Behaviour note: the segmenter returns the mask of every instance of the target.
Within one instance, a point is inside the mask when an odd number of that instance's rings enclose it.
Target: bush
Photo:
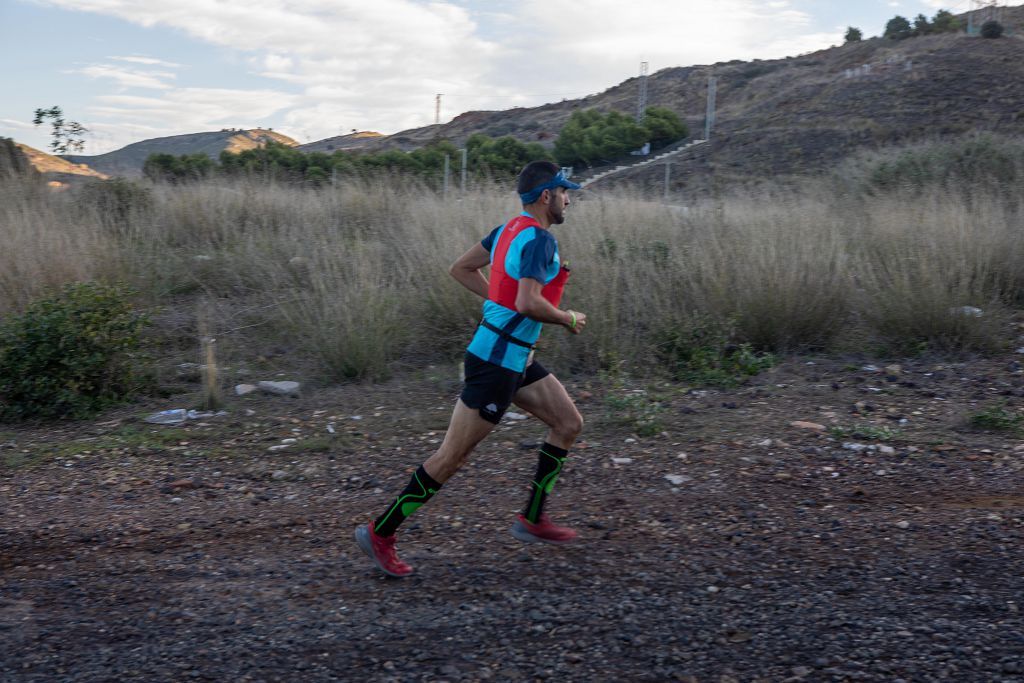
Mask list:
[[[591,165],[596,163],[609,162],[621,157],[649,142],[655,147],[667,145],[686,136],[688,131],[677,115],[668,109],[653,107],[646,109],[643,121],[638,124],[633,118],[619,112],[613,111],[603,115],[595,110],[576,111],[560,132],[554,147],[555,157],[561,165],[568,166],[580,163]]]
[[[677,379],[701,385],[732,386],[745,377],[756,375],[775,364],[772,354],[757,354],[749,344],[737,344],[732,341],[734,334],[727,325],[699,316],[679,324],[667,326],[660,333],[662,340],[656,346],[659,359]]]
[[[980,30],[980,33],[983,38],[994,39],[1000,38],[1003,34],[1004,30],[1002,24],[994,20],[990,20],[983,23]]]
[[[928,18],[924,14],[920,14],[914,19],[913,26],[913,35],[918,36],[927,35],[935,31],[933,24],[929,22]]]
[[[887,22],[883,36],[890,39],[901,40],[913,36],[913,29],[910,22],[904,17],[897,15]]]
[[[994,431],[1019,432],[1024,424],[1024,416],[1007,408],[1006,403],[989,406],[978,412],[971,414],[968,418],[968,423],[970,427],[981,430]]]
[[[938,10],[933,19],[931,25],[932,31],[936,33],[953,32],[959,31],[962,27],[960,20],[950,12],[946,10]]]
[[[0,325],[0,419],[9,420],[36,417],[86,417],[111,404],[124,399],[138,387],[132,361],[134,352],[139,348],[141,330],[149,321],[134,312],[123,289],[94,283],[81,283],[67,286],[55,296],[34,302],[22,315],[12,315]]]
[[[860,42],[863,37],[862,31],[860,29],[850,26],[847,30],[844,36],[844,43],[849,43]]]
[[[843,184],[852,184],[855,191],[874,195],[897,191],[909,191],[916,193],[938,189],[970,193],[986,189],[1009,190],[1017,186],[1024,172],[1024,144],[1017,140],[990,134],[978,134],[956,139],[939,140],[915,144],[878,153],[862,153],[841,166],[837,173]]]
[[[204,179],[210,176],[215,168],[215,163],[210,157],[203,153],[198,153],[176,156],[166,153],[156,153],[150,155],[144,162],[143,175],[153,181],[176,182],[195,181]]]
[[[666,146],[684,138],[688,135],[688,128],[675,112],[669,109],[661,107],[650,107],[645,110],[645,115],[642,123],[647,130],[651,146],[656,149]]]

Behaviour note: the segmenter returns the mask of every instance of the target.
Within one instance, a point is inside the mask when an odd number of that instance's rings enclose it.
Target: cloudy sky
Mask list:
[[[360,129],[388,133],[434,123],[435,94],[442,93],[442,121],[469,110],[532,106],[598,92],[637,74],[640,61],[648,61],[651,73],[663,68],[741,59],[786,57],[841,43],[846,26],[860,27],[866,36],[878,35],[891,16],[933,15],[938,8],[966,11],[970,0],[700,0],[273,0],[0,0],[0,134],[45,150],[48,130],[31,126],[33,109],[56,105],[91,130],[85,153],[99,154],[145,138],[233,127],[272,127],[304,143]]]

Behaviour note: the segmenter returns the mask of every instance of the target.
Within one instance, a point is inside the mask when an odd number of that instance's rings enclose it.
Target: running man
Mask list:
[[[489,234],[460,257],[450,268],[450,274],[463,286],[484,299],[483,318],[464,356],[465,383],[441,447],[417,469],[406,487],[378,519],[355,529],[356,541],[382,572],[399,578],[413,573],[413,568],[398,558],[395,547],[397,527],[411,514],[430,499],[465,462],[476,446],[494,429],[511,403],[541,419],[549,428],[545,443],[540,447],[538,466],[527,504],[512,526],[513,537],[525,542],[568,543],[577,536],[574,530],[553,524],[544,512],[545,497],[550,494],[570,449],[582,429],[583,419],[562,384],[533,358],[533,347],[544,323],[563,325],[571,334],[579,334],[587,324],[584,313],[558,308],[569,270],[560,263],[557,241],[549,229],[565,221],[564,213],[570,202],[568,190],[580,189],[552,162],[539,161],[528,164],[518,176],[517,190],[523,205],[523,212]],[[480,270],[490,264],[490,281]]]

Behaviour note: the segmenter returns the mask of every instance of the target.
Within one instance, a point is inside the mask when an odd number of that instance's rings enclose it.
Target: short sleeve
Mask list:
[[[536,236],[524,245],[521,253],[520,278],[531,278],[543,284],[547,283],[549,267],[553,262],[556,251],[556,243],[554,238],[547,230],[536,230]]]
[[[503,226],[499,225],[490,232],[481,242],[482,247],[489,252],[492,250],[494,242],[496,239],[499,232]]]

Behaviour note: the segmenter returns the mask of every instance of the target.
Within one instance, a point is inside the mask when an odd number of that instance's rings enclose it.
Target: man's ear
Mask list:
[[[552,200],[552,191],[549,189],[545,189],[542,193],[541,198],[545,204],[550,204]]]

